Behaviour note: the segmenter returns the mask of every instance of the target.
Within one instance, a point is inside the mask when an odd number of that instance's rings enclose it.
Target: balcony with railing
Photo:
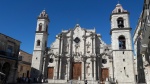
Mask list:
[[[8,59],[17,60],[18,60],[18,54],[16,54],[4,51],[0,50],[0,57]]]

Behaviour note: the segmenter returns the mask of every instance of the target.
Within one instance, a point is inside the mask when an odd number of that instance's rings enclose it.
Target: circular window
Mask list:
[[[53,63],[53,58],[50,58],[49,61],[51,63]]]
[[[105,64],[107,63],[107,59],[102,59],[102,63]]]
[[[74,40],[75,43],[79,43],[80,41],[80,40],[77,36]]]

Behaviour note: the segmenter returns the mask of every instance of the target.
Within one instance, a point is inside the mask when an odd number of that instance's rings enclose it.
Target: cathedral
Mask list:
[[[88,29],[84,28],[78,24],[76,24],[73,28],[68,30],[64,30],[60,33],[57,35],[55,40],[50,46],[50,48],[47,48],[48,30],[48,25],[50,21],[48,15],[45,10],[42,11],[38,17],[37,21],[37,25],[35,37],[34,48],[33,52],[31,76],[34,80],[39,82],[58,83],[67,84],[65,83],[78,84],[112,84],[110,83],[117,84],[135,84],[135,73],[133,59],[132,39],[131,34],[131,29],[129,21],[129,13],[128,11],[123,9],[122,5],[118,3],[115,8],[112,12],[110,19],[111,25],[110,31],[111,39],[111,45],[108,45],[102,40],[101,35],[96,33],[96,29],[94,28]]]

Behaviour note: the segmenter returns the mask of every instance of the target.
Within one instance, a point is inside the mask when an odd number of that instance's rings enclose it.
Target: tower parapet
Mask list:
[[[49,18],[49,17],[45,10],[43,10],[38,17],[38,19],[48,19],[46,20],[50,21]]]

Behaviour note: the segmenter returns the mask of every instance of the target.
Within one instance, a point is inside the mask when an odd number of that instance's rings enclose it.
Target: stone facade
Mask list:
[[[95,28],[91,29],[82,28],[79,24],[76,24],[74,28],[72,28],[69,30],[64,30],[56,36],[56,40],[50,45],[50,48],[46,48],[45,43],[46,40],[47,42],[47,32],[45,32],[45,25],[48,25],[49,18],[44,10],[44,13],[45,17],[40,18],[43,13],[43,12],[41,13],[38,19],[35,40],[33,55],[32,64],[33,71],[32,75],[36,81],[41,81],[51,83],[71,83],[76,84],[78,83],[83,84],[87,82],[89,84],[95,84],[99,83],[106,84],[112,83],[123,84],[135,84],[135,77],[133,51],[132,49],[131,34],[130,32],[131,30],[129,22],[129,14],[126,10],[125,11],[121,5],[122,4],[117,4],[111,15],[111,29],[110,33],[111,35],[112,43],[111,45],[107,45],[102,39],[100,34],[97,34]],[[42,28],[39,25],[41,22]],[[39,47],[38,43],[39,45],[41,41],[41,45]],[[40,40],[40,42],[37,41]],[[41,30],[40,32],[38,31]],[[36,76],[35,74],[36,71]]]
[[[100,49],[101,48],[103,47],[99,45],[105,45],[101,39],[101,38],[100,34],[96,34],[96,33],[95,29],[87,30],[85,28],[81,28],[79,24],[76,24],[74,28],[70,30],[66,30],[62,31],[63,32],[56,36],[56,38],[55,42],[51,44],[51,53],[53,53],[53,55],[50,55],[50,61],[48,65],[48,70],[50,69],[54,69],[54,73],[52,78],[51,78],[51,74],[48,74],[48,78],[55,80],[57,81],[58,79],[61,80],[83,80],[81,81],[87,80],[91,81],[93,80],[95,81],[100,79],[101,75],[100,71],[101,71],[102,64],[101,61],[102,61]],[[106,61],[108,61],[107,59],[106,57]],[[102,67],[105,68],[107,67]],[[54,61],[51,61],[52,60]]]
[[[114,80],[120,84],[121,83],[128,84],[126,83],[130,84],[134,84],[135,82],[135,77],[134,64],[133,59],[134,61],[133,54],[132,44],[131,37],[131,32],[130,32],[131,30],[129,22],[129,12],[123,9],[123,6],[122,8],[121,4],[117,4],[115,9],[113,11],[110,19],[111,21],[111,31],[112,47],[113,59],[114,75]]]
[[[150,43],[149,38],[150,40],[150,33],[149,35],[150,29],[150,1],[148,0],[144,0],[143,9],[139,18],[137,26],[134,32],[133,40],[134,42],[134,47],[135,53],[137,57],[137,82],[140,83],[145,83],[149,84],[150,82],[150,55],[149,57],[150,51]]]
[[[1,81],[5,81],[7,83],[15,83],[16,81],[17,76],[16,73],[17,75],[18,61],[18,56],[20,48],[20,41],[19,41],[15,39],[0,33],[0,72],[4,73],[5,74],[5,78],[4,76],[0,74],[0,84],[1,82]]]

